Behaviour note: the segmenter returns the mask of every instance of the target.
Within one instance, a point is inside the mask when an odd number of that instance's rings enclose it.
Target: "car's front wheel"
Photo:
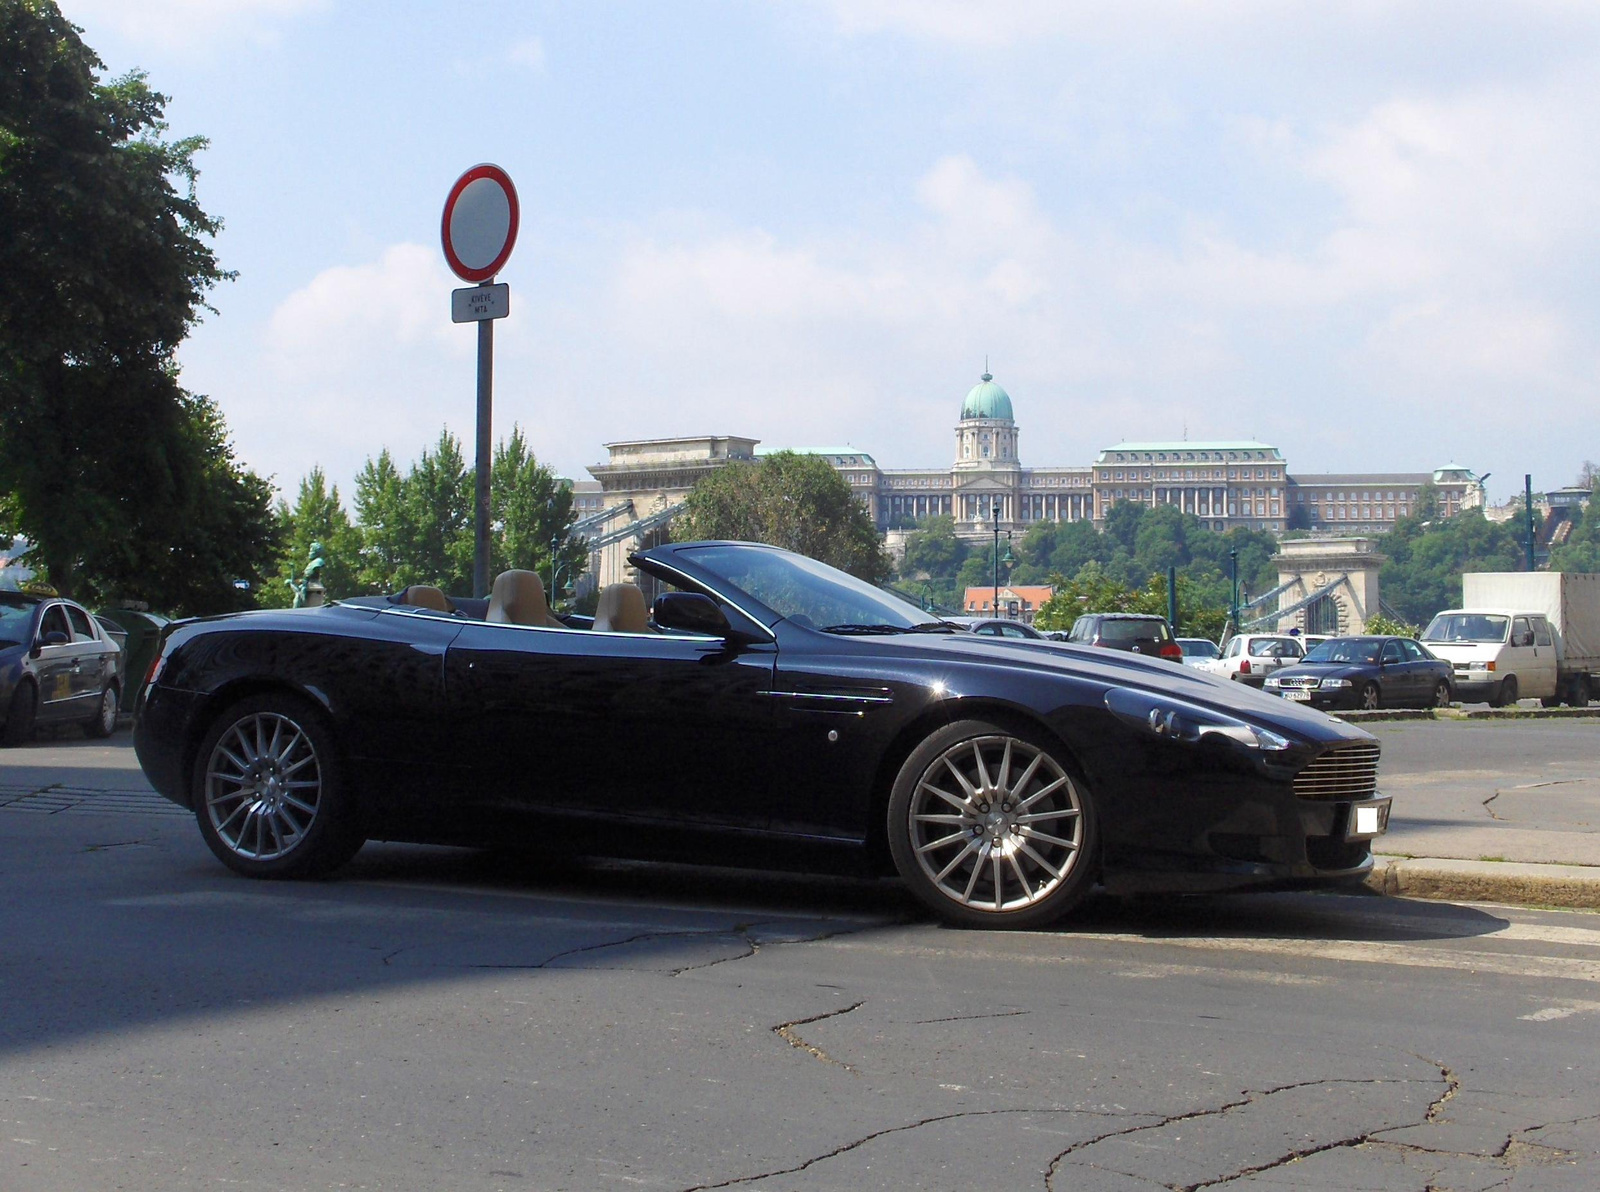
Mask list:
[[[1520,698],[1518,682],[1515,676],[1511,675],[1506,677],[1502,682],[1499,689],[1491,703],[1492,707],[1505,707],[1514,706]]]
[[[0,738],[0,744],[11,746],[26,743],[33,735],[37,712],[37,696],[35,687],[30,681],[24,680],[17,683],[8,710],[6,724]]]
[[[1381,706],[1381,692],[1377,683],[1368,681],[1361,689],[1359,698],[1361,710],[1378,710]]]
[[[287,695],[264,695],[245,699],[223,710],[203,739],[195,760],[193,804],[202,834],[214,854],[232,870],[251,877],[290,878],[323,876],[346,862],[363,844],[356,807],[343,778],[333,732],[321,713],[306,701]]]
[[[1054,920],[1080,901],[1093,882],[1097,839],[1094,806],[1083,779],[1059,745],[1034,732],[974,720],[953,723],[932,734],[906,760],[895,781],[888,807],[888,840],[896,868],[911,891],[942,918],[964,926],[1027,927]]]

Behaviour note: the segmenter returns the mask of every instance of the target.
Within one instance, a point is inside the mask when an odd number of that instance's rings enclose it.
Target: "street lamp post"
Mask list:
[[[998,601],[999,537],[999,516],[1001,507],[999,502],[992,502],[993,539],[993,557],[992,580],[993,585],[992,606],[992,616],[1000,617]]]

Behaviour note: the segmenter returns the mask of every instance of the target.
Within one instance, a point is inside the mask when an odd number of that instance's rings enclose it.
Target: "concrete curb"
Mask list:
[[[1402,857],[1378,855],[1365,885],[1380,894],[1429,899],[1494,902],[1523,905],[1600,910],[1600,866],[1588,866]]]
[[[1345,710],[1329,713],[1339,719],[1352,722],[1419,720],[1458,721],[1535,719],[1600,719],[1600,705],[1583,708],[1526,708],[1518,707],[1498,709],[1491,708],[1466,710],[1459,707],[1414,709]]]

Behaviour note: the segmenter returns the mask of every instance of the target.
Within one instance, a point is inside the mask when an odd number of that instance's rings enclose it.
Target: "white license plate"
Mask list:
[[[1369,839],[1387,832],[1391,802],[1386,796],[1352,804],[1346,836],[1346,840]]]
[[[1283,689],[1281,693],[1284,698],[1300,702],[1309,702],[1310,698],[1310,694],[1307,690],[1293,689]]]

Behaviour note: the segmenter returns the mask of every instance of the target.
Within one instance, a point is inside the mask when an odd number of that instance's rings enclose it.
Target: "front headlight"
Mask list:
[[[1111,688],[1103,698],[1107,708],[1118,717],[1156,736],[1179,742],[1198,743],[1208,740],[1229,740],[1251,750],[1272,753],[1291,748],[1291,741],[1275,732],[1214,710],[1169,697],[1127,688]]]
[[[1269,676],[1264,681],[1264,687],[1275,688],[1279,686],[1279,679],[1275,676]]]
[[[1341,678],[1322,678],[1319,683],[1319,687],[1324,688],[1349,688],[1352,684],[1349,679]]]

